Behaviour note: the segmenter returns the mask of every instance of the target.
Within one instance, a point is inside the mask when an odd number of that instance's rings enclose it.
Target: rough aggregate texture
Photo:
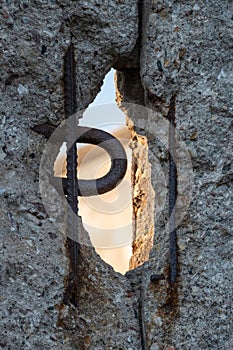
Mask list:
[[[222,0],[221,5],[215,1],[151,1],[143,2],[142,31],[140,65],[141,83],[144,89],[144,104],[152,111],[138,113],[135,108],[128,108],[128,115],[132,120],[138,133],[147,136],[149,143],[149,157],[152,167],[152,181],[155,192],[155,244],[149,261],[137,271],[128,274],[134,285],[138,280],[138,297],[144,295],[143,307],[145,335],[143,340],[149,350],[170,349],[232,349],[232,301],[232,275],[230,271],[232,262],[232,104],[232,2]],[[184,214],[177,228],[178,244],[179,275],[176,285],[169,284],[168,232],[166,226],[168,219],[168,203],[167,199],[168,183],[168,123],[165,121],[169,111],[170,99],[176,95],[176,118],[177,140],[185,141],[185,149],[179,144],[177,148],[178,181],[177,220]],[[138,95],[134,93],[135,75],[130,79],[129,71],[118,73],[118,88],[125,102],[137,103]],[[165,279],[158,279],[155,283],[150,282],[151,274],[163,275]],[[192,161],[184,162],[183,157]],[[137,87],[141,85],[137,78]],[[190,206],[187,210],[190,198]]]
[[[99,258],[92,248],[81,248],[82,263],[80,269],[83,279],[80,283],[80,301],[78,311],[69,306],[62,305],[65,278],[68,272],[68,262],[64,242],[64,236],[53,223],[53,218],[48,217],[41,201],[38,184],[40,161],[46,139],[30,130],[33,126],[46,122],[56,126],[64,119],[63,79],[63,58],[72,36],[75,49],[78,93],[77,98],[79,111],[88,106],[100,89],[105,74],[122,55],[127,56],[134,48],[137,36],[138,9],[136,1],[54,1],[2,1],[0,7],[0,90],[1,132],[0,151],[1,183],[0,187],[1,205],[1,317],[0,344],[3,349],[86,349],[121,348],[134,349],[140,347],[139,325],[133,310],[133,298],[127,296],[126,290],[131,288],[128,280],[116,273]],[[60,221],[64,221],[64,214],[61,210]],[[53,195],[50,199],[52,205]]]
[[[233,348],[232,325],[232,273],[232,139],[232,1],[150,0],[142,1],[142,18],[138,18],[138,4],[135,0],[85,1],[1,1],[0,10],[0,105],[1,120],[0,161],[1,181],[0,187],[1,207],[1,311],[0,346],[4,349],[117,349],[142,349],[141,340],[151,350],[200,350],[227,350]],[[68,272],[68,263],[64,243],[64,235],[58,231],[42,205],[38,186],[39,166],[45,139],[30,130],[34,125],[47,122],[57,126],[64,117],[63,103],[62,66],[64,53],[70,42],[72,32],[77,64],[78,103],[79,109],[86,108],[98,92],[105,74],[113,65],[119,68],[118,88],[125,101],[146,104],[154,113],[138,114],[133,109],[127,111],[137,130],[148,138],[151,178],[155,193],[155,242],[149,261],[139,268],[128,273],[128,279],[116,273],[99,258],[91,247],[81,247],[79,272],[80,276],[79,304],[77,310],[71,305],[63,305],[64,280]],[[192,162],[193,178],[191,204],[178,228],[179,278],[173,287],[168,283],[168,234],[165,227],[168,219],[167,194],[168,155],[167,144],[159,141],[167,139],[168,125],[162,121],[168,113],[170,100],[176,94],[176,117],[178,137],[184,141]],[[178,212],[183,211],[190,195],[187,191],[190,178],[190,162],[181,166],[178,181]],[[140,66],[130,55],[135,46],[138,35],[138,21],[140,29]],[[165,278],[151,284],[150,274],[163,274]],[[155,129],[160,140],[154,137]]]
[[[145,286],[146,292],[145,311],[148,347],[152,349],[163,349],[172,345],[176,349],[230,349],[232,345],[231,322],[232,276],[230,272],[232,260],[232,115],[232,2],[226,1],[153,1],[145,3],[144,13],[145,29],[142,40],[141,73],[143,86],[147,93],[146,101],[156,112],[158,116],[166,116],[171,97],[176,94],[176,117],[178,136],[185,142],[192,161],[194,181],[190,207],[177,231],[178,237],[179,263],[180,274],[177,287],[177,301],[173,300],[173,306],[167,315],[165,311],[169,292],[162,279],[156,286]],[[165,243],[163,227],[165,216],[162,215],[155,225],[155,249],[153,259],[159,257],[158,270],[167,265],[162,256],[167,256],[167,247]],[[178,179],[178,194],[183,195],[185,188],[181,182],[188,173],[188,168]],[[153,132],[154,123],[152,118],[145,126],[146,130]],[[153,141],[149,145],[152,153],[161,152]],[[156,193],[156,183],[154,188]]]
[[[130,143],[130,146],[132,150],[132,174],[133,194],[132,198],[133,204],[133,239],[132,248],[133,246],[132,256],[130,260],[130,270],[135,268],[141,265],[148,260],[153,245],[154,231],[154,191],[150,180],[151,176],[151,166],[148,160],[148,146],[146,137],[140,136],[134,131],[132,131],[132,139]]]

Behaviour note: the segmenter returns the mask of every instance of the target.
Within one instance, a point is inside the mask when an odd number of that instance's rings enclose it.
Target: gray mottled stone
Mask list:
[[[147,334],[149,344],[157,342],[162,350],[162,344],[174,345],[175,349],[227,349],[231,343],[230,328],[230,299],[232,299],[230,266],[232,262],[232,254],[231,250],[232,236],[232,103],[232,3],[228,1],[194,1],[150,1],[145,9],[145,24],[143,34],[143,46],[141,60],[142,83],[147,93],[147,103],[162,116],[166,115],[171,96],[177,94],[176,110],[177,130],[182,140],[184,140],[190,152],[194,174],[194,183],[190,207],[186,216],[177,231],[178,239],[180,274],[178,292],[178,306],[173,308],[178,312],[174,319],[170,312],[170,319],[163,313],[163,327],[157,327],[156,314],[160,315],[161,309],[158,298],[158,293],[162,293],[163,285],[148,288],[147,294],[146,315]],[[163,220],[155,228],[157,238],[155,259],[161,259],[161,265],[164,263],[162,256],[167,256],[167,249],[164,245]],[[182,186],[178,184],[178,193],[183,194]],[[156,148],[152,142],[150,151],[154,153]],[[152,120],[146,129],[153,130]]]
[[[143,0],[141,19],[138,14],[138,4],[136,0],[44,1],[2,1],[0,6],[0,104],[1,118],[0,161],[1,181],[0,188],[1,210],[1,313],[0,346],[4,349],[118,349],[140,349],[144,321],[147,348],[151,349],[214,350],[232,348],[231,323],[232,276],[230,272],[232,261],[232,81],[232,1],[203,1]],[[142,102],[154,112],[145,116],[130,114],[138,130],[144,130],[149,142],[149,156],[152,166],[152,181],[155,192],[155,244],[149,261],[140,268],[128,274],[129,279],[116,273],[99,258],[91,247],[81,249],[79,306],[77,310],[70,306],[63,305],[64,280],[68,272],[68,263],[64,243],[64,236],[58,231],[42,206],[38,187],[39,167],[45,140],[31,131],[32,127],[45,121],[57,126],[64,117],[63,94],[63,58],[72,34],[75,48],[79,110],[86,108],[97,94],[107,71],[113,66],[118,67],[119,88],[123,93],[125,102]],[[167,137],[167,126],[163,127],[163,119],[168,113],[170,98],[176,94],[176,111],[177,131],[191,158],[194,177],[190,206],[178,228],[179,274],[176,292],[172,291],[166,279],[154,284],[150,283],[151,273],[168,275],[168,241],[165,226],[167,219],[166,184],[168,166],[166,145],[160,145],[154,137],[154,129],[163,137]],[[182,213],[190,165],[182,164],[184,171],[179,174],[182,179],[178,184],[179,208]],[[138,313],[138,300],[140,293],[143,298],[140,317]],[[138,21],[141,29],[139,46],[135,49],[138,32]],[[140,47],[140,65],[137,66],[137,52]]]
[[[2,1],[0,7],[0,81],[1,139],[0,143],[1,175],[1,260],[2,264],[1,283],[1,339],[0,344],[3,349],[69,349],[138,348],[140,343],[138,335],[138,322],[133,313],[133,298],[125,296],[125,291],[130,288],[129,282],[100,260],[93,249],[83,249],[82,254],[84,267],[89,266],[88,272],[82,271],[83,283],[89,284],[80,293],[78,313],[71,308],[61,306],[64,290],[64,280],[68,271],[68,264],[63,237],[46,213],[41,202],[38,185],[39,175],[39,165],[45,142],[44,138],[35,134],[30,128],[45,121],[57,126],[64,117],[63,78],[63,57],[73,34],[73,42],[75,47],[79,111],[88,106],[100,89],[105,74],[121,56],[127,56],[135,46],[138,33],[138,10],[136,1],[115,1]]]

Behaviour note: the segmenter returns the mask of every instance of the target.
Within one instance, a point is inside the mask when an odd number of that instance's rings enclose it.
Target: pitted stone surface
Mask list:
[[[140,291],[144,295],[143,312],[145,319],[146,340],[149,349],[222,350],[233,348],[231,318],[232,281],[230,272],[232,261],[232,83],[232,2],[225,0],[188,1],[158,0],[143,0],[140,52],[140,71],[146,106],[156,111],[154,118],[130,115],[137,127],[146,130],[149,146],[149,155],[152,166],[152,181],[155,192],[155,245],[148,263],[129,274],[132,284],[103,263],[90,247],[82,249],[82,262],[80,266],[80,290],[78,310],[61,304],[64,288],[64,279],[68,270],[63,234],[58,232],[42,206],[38,186],[39,166],[45,140],[30,130],[34,125],[47,122],[57,126],[64,117],[63,103],[62,68],[63,57],[72,32],[77,64],[78,104],[80,109],[86,108],[99,91],[106,72],[123,57],[129,73],[120,73],[122,84],[126,85],[125,78],[137,72],[135,60],[133,66],[127,65],[127,56],[133,51],[138,35],[138,5],[136,0],[84,1],[4,1],[0,9],[0,104],[1,120],[0,161],[1,177],[0,191],[1,203],[1,260],[2,264],[1,283],[1,313],[0,346],[4,349],[98,349],[141,349],[141,344],[136,293]],[[170,99],[176,93],[176,108],[177,130],[190,155],[194,172],[194,184],[190,207],[178,229],[179,266],[180,270],[176,294],[168,301],[170,290],[166,279],[154,284],[150,283],[150,274],[167,274],[168,242],[164,224],[167,220],[167,211],[159,206],[167,190],[165,181],[168,168],[166,147],[153,140],[153,128],[160,129],[160,121],[167,115]],[[143,91],[139,88],[139,95],[135,86],[130,92],[124,91],[124,99],[132,103],[132,96],[143,101]],[[158,162],[165,175],[161,180],[157,172]],[[178,191],[182,196],[184,189],[179,183]]]
[[[179,266],[180,270],[177,314],[175,318],[167,319],[163,306],[167,303],[163,280],[156,286],[147,286],[146,322],[148,345],[152,347],[154,342],[160,348],[172,346],[176,349],[227,349],[232,347],[230,305],[232,296],[230,266],[232,262],[232,207],[232,87],[232,2],[221,0],[221,4],[215,1],[153,1],[145,3],[143,41],[141,61],[141,69],[142,83],[147,94],[147,102],[161,117],[166,116],[171,96],[177,94],[176,111],[177,130],[180,137],[185,143],[191,157],[194,174],[194,182],[190,208],[178,229]],[[153,256],[157,262],[158,271],[165,264],[164,259],[167,255],[167,247],[165,243],[163,226],[167,216],[162,216],[155,226],[155,250]],[[160,151],[153,140],[149,144],[151,153],[158,157]],[[154,121],[152,118],[145,126],[146,131],[153,133]],[[186,189],[180,185],[178,177],[178,193],[183,195]],[[156,266],[152,258],[151,267]],[[165,162],[162,156],[161,163]],[[156,183],[154,189],[156,194]]]
[[[64,119],[63,79],[63,57],[73,35],[77,66],[78,106],[79,110],[87,107],[93,100],[99,91],[106,73],[121,56],[127,56],[135,46],[138,33],[138,10],[136,1],[52,1],[2,1],[0,7],[0,95],[1,129],[0,152],[1,183],[0,187],[1,205],[1,252],[2,256],[1,291],[1,315],[0,346],[4,349],[68,349],[140,348],[138,320],[134,317],[133,306],[133,299],[127,296],[126,290],[130,288],[129,282],[103,263],[91,248],[82,252],[83,263],[88,269],[82,271],[83,285],[89,284],[80,291],[80,302],[78,312],[70,308],[61,306],[64,289],[64,279],[68,271],[68,265],[63,236],[56,228],[44,209],[41,201],[38,184],[40,159],[44,148],[45,139],[31,131],[32,126],[46,122],[56,126]],[[65,220],[61,210],[61,222]]]

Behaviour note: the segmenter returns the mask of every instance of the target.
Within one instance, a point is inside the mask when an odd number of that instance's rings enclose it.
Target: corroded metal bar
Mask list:
[[[108,173],[102,177],[94,180],[86,180],[78,179],[78,196],[91,196],[103,194],[112,190],[116,187],[124,177],[127,169],[127,159],[125,151],[119,140],[118,141],[115,137],[108,133],[102,130],[84,127],[78,127],[81,134],[75,142],[81,143],[92,144],[97,145],[105,150],[109,154],[111,161],[111,167]],[[61,186],[58,184],[62,182],[60,178],[52,178],[51,182],[58,191],[61,192]],[[62,181],[63,189],[64,193],[67,194],[67,180],[65,177]]]
[[[170,105],[168,114],[169,126],[169,245],[170,243],[169,252],[170,257],[169,260],[169,278],[171,283],[176,282],[177,276],[177,239],[176,228],[175,209],[177,194],[177,171],[175,159],[176,146],[175,135],[175,128],[176,124],[175,119],[176,97],[175,95],[171,97]]]
[[[76,217],[78,214],[78,190],[77,167],[77,144],[72,142],[74,137],[75,123],[76,119],[71,118],[66,128],[67,154],[67,165],[66,169],[67,183],[67,201],[73,212],[67,211],[67,248],[70,261],[70,270],[67,287],[63,299],[64,303],[70,302],[77,307],[78,269],[79,247],[79,239],[78,224]],[[77,111],[76,86],[76,76],[75,67],[74,48],[72,43],[70,44],[64,57],[64,93],[65,97],[64,101],[65,117],[68,118],[75,114]]]
[[[108,173],[99,179],[91,180],[86,180],[78,179],[78,196],[90,196],[103,194],[112,190],[118,185],[125,175],[127,168],[127,157],[124,149],[119,140],[110,134],[102,130],[86,127],[76,126],[76,143],[81,143],[97,145],[107,151],[111,159],[111,167]],[[61,194],[67,194],[67,178],[59,178],[53,177],[51,179],[51,183],[57,190]],[[35,132],[42,134],[48,138],[52,135],[56,128],[47,124],[41,124],[33,128]],[[53,141],[61,144],[66,141],[65,126],[61,126],[57,132],[56,130],[56,135],[53,140]]]

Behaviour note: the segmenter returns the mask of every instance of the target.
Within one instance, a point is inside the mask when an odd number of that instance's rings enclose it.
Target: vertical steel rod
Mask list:
[[[170,105],[168,114],[169,126],[169,246],[169,263],[170,267],[169,276],[170,282],[172,283],[176,282],[177,276],[177,238],[176,227],[175,208],[177,193],[177,169],[175,160],[176,154],[175,128],[176,126],[175,116],[176,102],[176,97],[175,95],[171,97]]]
[[[67,180],[67,198],[68,204],[72,210],[68,210],[67,219],[67,247],[70,260],[70,272],[67,289],[64,298],[64,303],[70,302],[76,306],[77,306],[77,275],[79,250],[78,239],[78,227],[77,223],[78,205],[78,190],[77,167],[77,147],[74,141],[76,139],[74,134],[77,127],[75,119],[72,118],[67,124],[67,166],[66,170]],[[65,116],[68,118],[76,113],[77,109],[76,90],[76,78],[75,69],[74,48],[72,43],[71,43],[64,58],[64,82],[65,104]]]

